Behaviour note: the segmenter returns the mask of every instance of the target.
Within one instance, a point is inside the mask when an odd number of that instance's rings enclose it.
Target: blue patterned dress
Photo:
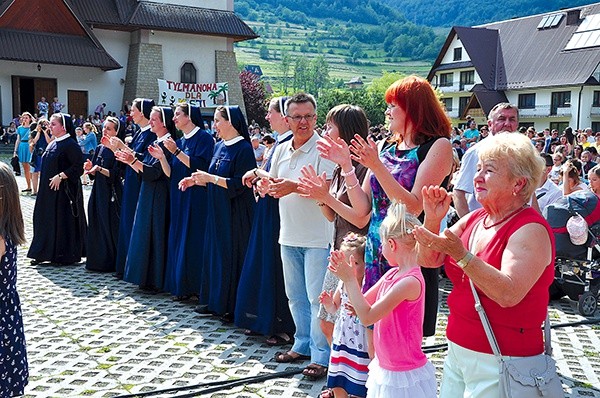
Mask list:
[[[372,212],[365,250],[365,278],[363,286],[363,292],[365,292],[376,283],[385,272],[390,268],[382,253],[382,247],[379,232],[380,226],[386,215],[391,202],[384,190],[376,179],[375,175],[371,175],[370,182],[372,193]],[[391,173],[399,184],[408,191],[412,190],[415,180],[419,164],[418,153],[418,147],[405,150],[398,150],[396,142],[383,148],[379,156],[382,162]]]
[[[0,296],[0,397],[9,397],[22,395],[27,384],[29,375],[26,351],[24,331],[20,301],[16,288],[17,276],[17,249],[10,239],[6,237],[6,253],[1,257],[0,276],[1,284]]]

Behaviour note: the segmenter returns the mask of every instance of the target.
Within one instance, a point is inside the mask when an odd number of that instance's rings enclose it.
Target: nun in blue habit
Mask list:
[[[171,219],[169,231],[169,240],[164,290],[174,295],[175,300],[180,301],[188,299],[192,296],[197,296],[200,290],[201,272],[201,266],[204,260],[203,247],[207,213],[207,188],[203,186],[192,186],[184,191],[179,189],[179,182],[196,171],[207,171],[212,157],[215,143],[210,133],[202,129],[204,125],[199,107],[183,103],[176,107],[173,120],[176,128],[184,134],[176,143],[172,137],[164,141],[164,147],[171,156],[170,162],[166,162],[163,155],[160,159],[163,170],[170,178],[170,213]]]
[[[254,214],[252,229],[238,289],[234,324],[251,332],[258,333],[269,337],[265,342],[269,345],[280,345],[291,343],[294,332],[294,324],[290,312],[284,285],[281,249],[278,242],[280,226],[279,199],[268,195],[258,198]],[[281,144],[292,139],[292,133],[285,118],[284,105],[288,97],[277,97],[272,99],[269,105],[268,119],[272,130],[276,134],[276,142],[269,152],[268,156],[261,167],[265,171],[270,171],[272,158],[276,148]],[[256,171],[250,173],[250,178],[256,177]]]
[[[163,170],[159,159],[162,155],[168,163],[171,154],[165,154],[164,141],[175,135],[175,127],[173,121],[173,110],[169,107],[153,107],[150,116],[150,124],[153,132],[157,137],[156,141],[150,145],[144,159],[140,161],[131,154],[118,153],[116,157],[127,162],[140,176],[142,181],[131,236],[123,280],[137,285],[144,290],[155,291],[163,290],[167,251],[169,222],[169,179]]]
[[[42,164],[39,189],[33,215],[33,228],[34,236],[27,255],[33,265],[45,262],[49,262],[60,265],[66,265],[80,262],[85,255],[85,240],[87,227],[84,210],[82,189],[80,178],[83,172],[83,155],[75,137],[74,127],[70,114],[55,113],[50,118],[50,127],[54,140],[50,142],[42,156]]]
[[[181,185],[184,189],[194,184],[208,187],[207,204],[208,210],[204,240],[204,257],[199,300],[201,305],[197,310],[220,314],[224,321],[232,321],[235,308],[237,289],[250,233],[255,202],[251,190],[242,183],[243,174],[257,166],[248,133],[247,124],[243,114],[238,106],[218,106],[215,111],[214,127],[221,140],[215,146],[208,172],[200,171],[194,172],[191,178],[182,180]]]
[[[116,257],[123,186],[122,175],[123,169],[121,163],[117,161],[114,152],[108,147],[101,143],[95,150],[92,159],[84,162],[84,170],[94,182],[88,203],[88,220],[86,269],[101,272],[114,272]],[[111,137],[117,137],[122,140],[125,134],[125,126],[117,117],[107,117],[104,124],[102,133],[103,137],[101,142],[108,143]]]
[[[118,241],[116,261],[115,265],[117,278],[122,278],[124,272],[126,260],[130,242],[132,228],[140,190],[141,183],[141,179],[137,172],[126,164],[123,164],[124,179],[123,196],[121,208]],[[151,131],[149,121],[151,111],[155,104],[152,99],[146,99],[138,98],[133,101],[130,114],[134,123],[139,127],[133,134],[131,143],[127,146],[123,141],[119,140],[111,139],[111,144],[113,152],[117,151],[132,152],[138,160],[143,160],[147,153],[148,146],[156,139],[156,135]]]

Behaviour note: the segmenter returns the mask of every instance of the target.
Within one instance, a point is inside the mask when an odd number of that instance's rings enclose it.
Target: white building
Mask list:
[[[165,0],[154,2],[143,0],[46,0],[42,1],[0,0],[0,124],[5,125],[15,116],[24,111],[36,112],[35,108],[42,95],[50,102],[57,95],[69,113],[89,115],[99,103],[107,103],[106,110],[119,112],[125,100],[132,100],[137,97],[159,98],[157,79],[194,83],[228,82],[230,102],[244,107],[233,45],[236,41],[252,39],[258,37],[233,11],[233,0]]]
[[[484,122],[489,111],[496,103],[506,101],[517,105],[520,110],[520,126],[533,126],[538,130],[548,127],[561,131],[568,126],[579,128],[591,127],[600,132],[600,2],[575,8],[472,27],[453,27],[428,76],[429,81],[443,93],[443,101],[450,116],[456,122],[465,119],[466,115],[472,115],[480,123]]]

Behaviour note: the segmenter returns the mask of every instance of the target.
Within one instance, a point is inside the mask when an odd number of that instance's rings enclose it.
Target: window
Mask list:
[[[441,100],[444,107],[447,112],[451,112],[452,110],[453,98],[442,98]]]
[[[529,94],[519,94],[518,99],[518,105],[519,109],[534,109],[535,107],[536,94],[535,93],[531,93]]]
[[[571,91],[563,91],[561,92],[553,92],[551,95],[551,115],[557,115],[557,108],[563,108],[570,107],[571,103]]]
[[[550,122],[549,128],[552,130],[556,129],[559,133],[560,134],[569,126],[569,122]]]
[[[519,128],[522,127],[527,127],[525,128],[534,127],[534,122],[519,122]]]
[[[468,103],[470,99],[470,97],[460,97],[459,100],[459,117],[462,116]]]
[[[184,83],[196,83],[196,69],[192,63],[184,63],[184,64],[181,68],[181,82]]]
[[[451,87],[453,84],[453,73],[442,73],[440,76],[440,82],[439,86],[442,87]]]
[[[592,106],[596,107],[600,107],[600,91],[594,91],[593,94],[593,99]]]
[[[460,72],[460,91],[464,90],[466,85],[470,85],[474,84],[474,76],[475,72],[473,71],[463,71],[465,72]]]
[[[459,47],[454,49],[454,56],[453,60],[456,61],[461,61],[462,59],[462,47]]]
[[[592,122],[592,127],[591,125],[592,130],[594,133],[595,134],[599,132],[600,132],[600,122]]]

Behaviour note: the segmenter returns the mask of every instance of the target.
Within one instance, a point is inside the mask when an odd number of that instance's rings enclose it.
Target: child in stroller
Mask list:
[[[548,206],[544,211],[544,216],[553,230],[556,244],[555,279],[550,288],[550,299],[558,299],[566,295],[571,299],[578,302],[578,311],[585,316],[590,316],[594,314],[597,308],[597,304],[600,287],[600,247],[598,239],[600,235],[600,213],[599,198],[593,191],[584,190],[575,192]],[[592,168],[589,175],[596,174]],[[597,179],[600,183],[600,175]]]

